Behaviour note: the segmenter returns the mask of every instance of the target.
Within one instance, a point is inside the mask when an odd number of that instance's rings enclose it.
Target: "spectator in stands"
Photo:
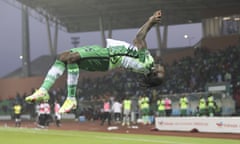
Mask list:
[[[217,75],[217,76],[216,80],[217,78],[216,82],[221,83],[219,82],[223,82],[222,72],[221,74],[220,70]]]
[[[224,81],[227,82],[231,82],[232,76],[230,72],[229,71],[226,71],[225,75],[224,73]]]
[[[183,58],[178,61],[174,62],[172,66],[168,66],[165,84],[161,87],[165,88],[166,86],[170,87],[173,93],[179,93],[188,92],[187,89],[185,88],[192,88],[190,92],[192,92],[203,91],[206,84],[207,83],[212,82],[216,82],[217,80],[217,73],[220,72],[222,76],[218,78],[220,81],[223,80],[224,76],[222,72],[227,70],[230,74],[232,78],[230,78],[232,82],[234,76],[235,78],[237,74],[236,70],[238,69],[237,66],[239,63],[237,56],[240,49],[239,47],[232,47],[230,48],[226,48],[226,50],[217,52],[211,52],[204,48],[199,48],[196,52],[196,56],[191,58]],[[182,84],[178,82],[184,82],[183,86],[179,87],[179,85],[183,85]],[[196,85],[193,87],[192,83]],[[186,65],[188,68],[190,69],[186,69]]]
[[[141,73],[143,77],[143,81],[142,82],[143,86],[148,87],[157,86],[161,84],[164,76],[164,69],[162,65],[158,64],[154,64],[154,60],[150,53],[147,49],[147,45],[145,39],[148,32],[152,27],[160,21],[161,17],[161,11],[156,11],[140,29],[137,34],[135,39],[133,41],[133,45],[126,42],[111,39],[107,39],[107,48],[103,48],[99,46],[86,46],[78,48],[74,48],[68,51],[64,52],[60,54],[55,62],[49,70],[41,86],[37,92],[30,96],[26,97],[25,101],[31,102],[42,98],[48,95],[48,92],[55,82],[64,72],[66,67],[67,69],[68,78],[67,82],[68,94],[66,99],[63,105],[60,109],[60,113],[64,113],[68,112],[72,109],[76,109],[77,104],[76,97],[76,90],[78,81],[79,73],[79,69],[91,71],[105,71],[119,67],[129,69],[137,73]]]

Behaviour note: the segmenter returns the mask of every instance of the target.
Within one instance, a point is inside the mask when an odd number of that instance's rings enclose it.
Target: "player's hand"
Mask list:
[[[161,10],[159,10],[155,12],[154,13],[150,18],[150,21],[154,23],[156,23],[160,22],[161,18],[162,15]]]

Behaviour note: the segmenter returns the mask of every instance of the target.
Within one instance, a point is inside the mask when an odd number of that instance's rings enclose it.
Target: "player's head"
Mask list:
[[[162,65],[158,64],[154,64],[154,65],[151,69],[150,73],[145,77],[145,82],[148,87],[153,87],[161,85],[163,81],[165,73],[164,67]]]

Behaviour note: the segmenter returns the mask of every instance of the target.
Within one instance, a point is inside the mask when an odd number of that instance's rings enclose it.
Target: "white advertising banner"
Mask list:
[[[175,131],[191,131],[195,129],[199,131],[200,132],[205,132],[224,133],[240,133],[240,117],[157,117],[155,120],[155,125],[158,130]]]

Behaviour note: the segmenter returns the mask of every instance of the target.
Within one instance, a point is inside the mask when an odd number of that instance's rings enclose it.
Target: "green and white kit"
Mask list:
[[[80,69],[86,70],[89,71],[105,71],[116,68],[121,67],[132,70],[133,71],[139,73],[148,74],[150,71],[150,69],[153,65],[154,60],[150,53],[147,49],[143,49],[139,50],[134,46],[126,42],[111,39],[107,39],[107,48],[103,48],[95,45],[76,48],[71,49],[72,52],[77,52],[80,54],[81,58],[79,62],[77,63]]]

